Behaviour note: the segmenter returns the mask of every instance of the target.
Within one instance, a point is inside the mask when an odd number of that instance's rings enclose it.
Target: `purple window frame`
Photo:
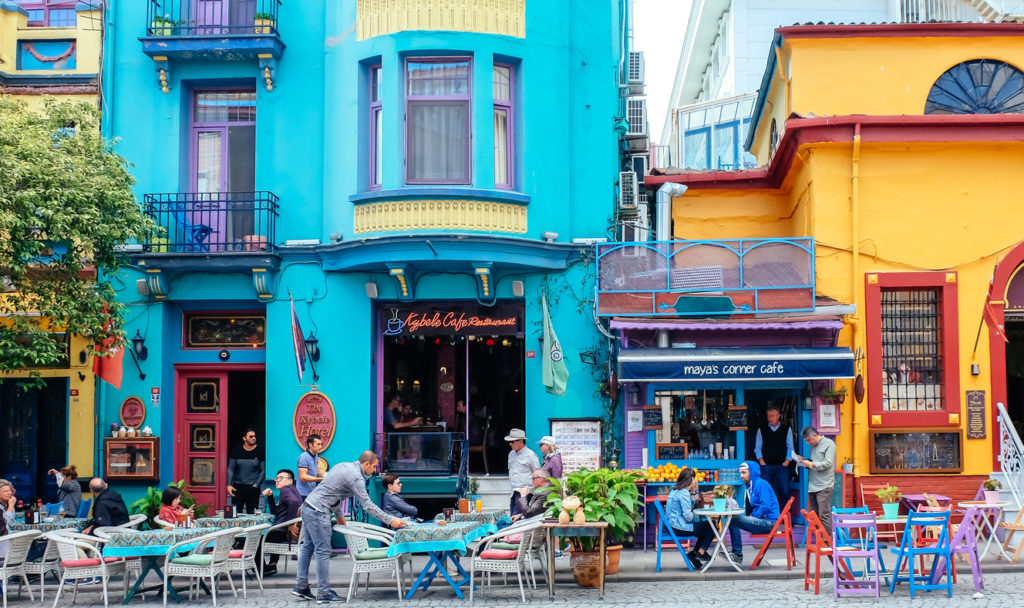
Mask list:
[[[509,70],[509,100],[503,100],[493,99],[494,109],[505,109],[506,135],[506,169],[507,183],[498,183],[495,178],[495,188],[514,190],[516,181],[515,170],[515,139],[514,120],[515,80],[516,75],[515,68],[511,63],[495,62],[494,67],[502,67]]]
[[[369,186],[370,190],[378,190],[382,188],[383,172],[383,167],[378,167],[377,155],[378,151],[378,117],[382,115],[381,86],[382,64],[374,64],[369,67],[369,90],[368,97],[370,101],[369,106]],[[379,180],[376,176],[379,168],[381,176]],[[374,96],[374,88],[376,84],[376,100]],[[381,159],[381,165],[383,165],[383,159]]]
[[[27,26],[34,27],[76,27],[77,21],[77,14],[76,17],[76,24],[68,25],[50,26],[50,12],[56,10],[76,10],[77,1],[71,2],[64,0],[38,0],[33,2],[16,2],[20,7],[28,11],[31,10],[43,11],[43,21],[29,21]]]
[[[404,66],[405,132],[405,184],[472,185],[473,132],[472,128],[473,116],[472,100],[473,90],[473,72],[474,66],[472,56],[412,56],[405,59]],[[467,177],[465,181],[441,180],[414,180],[409,178],[409,165],[408,161],[410,152],[409,119],[409,112],[410,102],[427,101],[446,102],[452,105],[464,102],[467,109],[467,143],[465,173]],[[409,63],[442,63],[464,61],[468,63],[468,77],[467,92],[465,96],[413,96],[409,94]]]
[[[199,95],[214,93],[256,92],[255,87],[225,87],[223,88],[207,88],[193,90],[191,94],[189,116],[190,129],[189,140],[189,165],[190,169],[189,182],[190,191],[194,193],[198,192],[198,140],[200,132],[221,131],[223,145],[227,147],[227,131],[229,126],[237,126],[256,125],[256,121],[232,121],[200,122],[196,118],[197,99]],[[221,168],[221,183],[218,191],[224,192],[226,188],[226,182],[229,163],[227,149],[222,151]]]

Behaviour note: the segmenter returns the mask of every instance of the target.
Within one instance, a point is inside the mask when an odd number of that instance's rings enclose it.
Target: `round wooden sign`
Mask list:
[[[325,394],[318,392],[309,392],[302,396],[297,403],[293,417],[293,430],[296,441],[302,449],[306,449],[306,436],[313,434],[321,435],[324,451],[329,446],[335,434],[337,421],[333,405]]]
[[[123,426],[130,428],[140,429],[146,417],[146,409],[144,403],[140,398],[132,396],[125,399],[120,408],[120,419]]]

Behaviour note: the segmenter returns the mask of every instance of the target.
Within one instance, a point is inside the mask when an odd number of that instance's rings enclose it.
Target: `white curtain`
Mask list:
[[[508,147],[507,110],[499,108],[494,108],[494,164],[495,184],[505,185],[509,184],[507,154]]]
[[[469,127],[468,102],[455,101],[443,102],[416,101],[409,104],[409,129],[408,178],[412,181],[460,183],[469,181]]]

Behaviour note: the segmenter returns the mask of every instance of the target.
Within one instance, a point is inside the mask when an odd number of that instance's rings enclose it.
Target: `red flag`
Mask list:
[[[303,334],[295,308],[293,300],[290,295],[291,315],[291,328],[299,382],[303,381],[302,380],[306,362],[306,354],[305,341]]]
[[[96,350],[97,356],[94,357],[93,372],[103,380],[120,390],[123,377],[123,369],[124,347],[119,341],[117,337],[108,337],[102,341]],[[109,330],[113,320],[109,319],[104,326],[104,331]],[[97,355],[109,352],[113,354],[103,357]],[[104,305],[104,313],[108,313],[108,307]]]
[[[991,280],[988,291],[986,295],[983,311],[983,318],[986,324],[1002,338],[1004,342],[1008,343],[1009,341],[1003,325],[999,324],[992,308],[991,296],[992,286]]]

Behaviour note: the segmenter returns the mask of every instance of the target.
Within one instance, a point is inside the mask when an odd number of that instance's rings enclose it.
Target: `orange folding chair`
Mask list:
[[[834,549],[830,538],[815,512],[806,510],[800,511],[807,522],[804,583],[805,591],[809,589],[810,583],[814,582],[814,593],[819,595],[820,587],[820,560],[823,555],[832,561],[834,567],[841,567],[846,575],[850,578],[854,577],[846,563],[841,560],[834,559]],[[810,575],[810,555],[814,553],[815,569],[813,580]]]
[[[755,569],[763,558],[774,539],[784,540],[786,545],[787,570],[791,570],[796,563],[795,550],[795,543],[793,538],[790,511],[794,498],[790,497],[783,509],[780,516],[768,534],[750,534],[751,539],[764,541],[759,551],[751,565],[750,570]]]

